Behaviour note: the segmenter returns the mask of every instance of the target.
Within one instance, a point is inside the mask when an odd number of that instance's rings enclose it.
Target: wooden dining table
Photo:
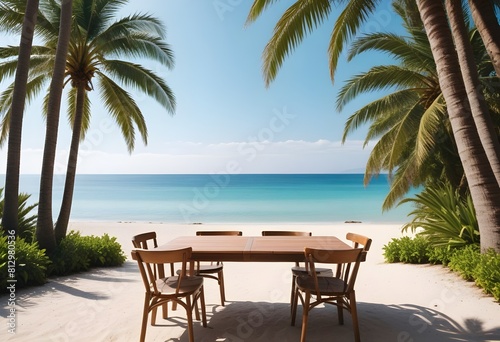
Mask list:
[[[304,261],[304,248],[333,249],[339,250],[352,249],[351,245],[346,243],[334,236],[180,236],[158,247],[158,249],[170,250],[188,247],[192,247],[192,260],[197,261],[215,261],[258,262],[299,262]]]

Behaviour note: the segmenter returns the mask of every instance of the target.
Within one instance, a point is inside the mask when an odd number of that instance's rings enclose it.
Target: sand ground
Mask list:
[[[7,296],[1,296],[3,324],[0,329],[0,341],[54,341],[58,342],[89,341],[139,341],[144,289],[137,266],[130,258],[131,238],[135,234],[155,230],[160,244],[177,236],[194,234],[196,230],[242,230],[245,235],[260,235],[261,230],[310,230],[315,235],[334,235],[344,239],[348,230],[371,237],[374,241],[367,260],[361,267],[356,286],[361,339],[367,342],[379,342],[500,341],[500,305],[471,283],[466,282],[441,266],[394,264],[385,264],[383,256],[383,246],[393,238],[402,236],[399,225],[391,224],[342,223],[336,224],[231,224],[182,225],[141,222],[72,222],[70,229],[79,231],[84,235],[101,235],[106,233],[117,238],[129,258],[122,267],[95,269],[89,272],[64,277],[52,278],[45,286],[16,290],[16,333],[10,334],[7,327]],[[205,281],[208,327],[204,329],[199,322],[194,322],[195,341],[239,342],[244,341],[300,341],[300,315],[296,326],[290,326],[289,302],[291,278],[290,265],[285,263],[226,262],[224,268],[227,303],[224,308],[220,304],[217,283],[209,279]],[[352,326],[349,313],[345,315],[345,325],[337,325],[336,309],[332,307],[318,307],[311,312],[308,331],[308,341],[353,341]],[[146,341],[188,341],[184,311],[180,307],[168,320],[158,319],[156,327],[148,325]]]

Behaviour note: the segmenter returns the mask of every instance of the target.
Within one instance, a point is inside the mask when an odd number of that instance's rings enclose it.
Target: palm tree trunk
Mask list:
[[[21,36],[17,70],[16,69],[15,81],[10,118],[10,125],[8,143],[6,175],[5,181],[4,198],[4,206],[2,218],[2,225],[4,230],[17,230],[18,222],[18,206],[21,151],[21,143],[23,116],[25,104],[26,90],[26,86],[28,78],[30,63],[31,50],[37,16],[39,0],[27,0]]]
[[[38,213],[36,235],[41,248],[44,248],[50,251],[56,247],[56,238],[54,233],[52,213],[52,200],[53,178],[60,112],[62,94],[64,82],[67,56],[71,30],[72,12],[72,0],[64,0],[61,4],[61,18],[59,30],[58,43],[56,52],[54,70],[50,88],[47,112],[45,142],[41,174]],[[61,239],[57,239],[57,244],[60,240]]]
[[[84,82],[77,83],[76,111],[74,119],[72,137],[67,168],[66,177],[61,207],[56,224],[55,231],[56,239],[62,239],[66,234],[71,211],[75,180],[79,146],[81,135],[85,99],[86,91]]]
[[[495,70],[498,77],[500,77],[500,26],[498,22],[492,2],[489,0],[468,0],[474,22],[483,40],[486,50],[492,61]]]
[[[497,181],[500,187],[500,144],[494,128],[495,127],[489,112],[488,107],[483,95],[472,48],[465,23],[462,9],[461,0],[446,0],[445,2],[452,33],[454,40],[462,74],[473,116],[480,139]]]
[[[470,106],[460,70],[457,54],[453,42],[445,11],[441,1],[429,0],[416,0],[419,10],[431,47],[437,68],[441,89],[447,105],[447,109],[457,146],[476,211],[481,238],[481,247],[482,251],[492,248],[500,253],[500,205],[500,189],[479,138],[479,135],[471,114]]]

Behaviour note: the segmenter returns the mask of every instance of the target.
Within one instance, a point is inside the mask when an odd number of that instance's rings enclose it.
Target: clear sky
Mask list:
[[[135,150],[129,154],[120,132],[99,103],[97,94],[92,94],[92,125],[86,139],[82,144],[77,173],[210,173],[227,172],[250,173],[362,173],[372,144],[362,148],[366,130],[361,129],[351,135],[345,145],[340,143],[345,122],[354,110],[371,99],[366,96],[348,106],[340,114],[335,107],[336,95],[344,80],[374,64],[382,64],[388,57],[369,55],[347,63],[344,55],[338,69],[335,85],[330,80],[327,59],[327,46],[337,11],[333,12],[331,18],[309,36],[286,60],[275,81],[266,89],[262,75],[262,52],[271,35],[275,23],[290,3],[284,0],[272,6],[251,26],[244,25],[252,1],[240,0],[130,0],[121,16],[138,12],[149,13],[163,20],[167,29],[167,40],[175,55],[175,67],[171,70],[163,69],[154,64],[141,63],[162,75],[174,92],[178,103],[173,117],[151,99],[131,90],[146,118],[149,132],[147,147],[138,136]],[[40,102],[36,102],[26,110],[23,134],[21,173],[40,173],[45,128],[40,112]],[[363,32],[395,29],[400,21],[391,11],[387,0],[363,27]],[[56,173],[64,173],[70,140],[70,128],[65,117],[65,113],[61,113]],[[0,156],[0,166],[5,170],[6,148],[4,144]],[[16,38],[6,44],[15,44]]]

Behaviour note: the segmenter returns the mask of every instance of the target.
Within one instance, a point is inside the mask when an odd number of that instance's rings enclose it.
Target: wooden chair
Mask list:
[[[138,262],[139,268],[145,288],[145,297],[140,340],[142,342],[145,340],[148,316],[150,311],[152,311],[151,325],[155,325],[157,308],[160,306],[166,307],[169,301],[185,307],[187,318],[189,342],[194,342],[193,331],[193,320],[192,313],[195,309],[196,319],[200,319],[197,305],[197,301],[200,300],[202,315],[202,323],[204,327],[207,327],[203,285],[203,278],[198,276],[188,275],[187,271],[187,265],[191,257],[192,249],[190,247],[176,250],[150,250],[138,249],[132,251],[132,258]],[[179,276],[159,277],[154,271],[157,265],[161,265],[165,263],[175,263],[180,262],[182,266]]]
[[[371,239],[365,236],[349,232],[346,236],[346,239],[351,241],[353,244],[353,248],[357,248],[362,247],[365,252],[369,251],[372,241]]]
[[[293,305],[293,300],[295,292],[296,277],[307,274],[307,270],[304,266],[300,266],[299,262],[296,262],[295,266],[291,268],[292,274],[292,282],[290,303]],[[312,232],[298,231],[262,231],[262,236],[312,236]],[[320,274],[332,274],[331,269],[325,268],[317,268],[316,271]]]
[[[134,248],[149,249],[151,249],[148,247],[157,248],[158,246],[157,240],[157,236],[156,232],[152,231],[153,232],[148,232],[136,235],[132,237],[132,241]],[[174,275],[174,264],[172,263],[171,262],[170,267],[171,275]],[[162,271],[163,270],[163,266],[161,266]]]
[[[360,263],[365,258],[366,252],[362,248],[358,248],[345,250],[325,250],[321,249],[305,248],[306,267],[309,273],[305,276],[296,277],[296,290],[292,307],[292,325],[295,325],[295,318],[299,298],[303,306],[302,323],[301,342],[306,341],[307,325],[310,310],[321,304],[331,304],[337,306],[339,324],[343,324],[343,311],[344,309],[350,312],[352,317],[354,336],[356,342],[360,341],[359,329],[354,286]],[[336,264],[336,272],[335,276],[329,277],[318,277],[315,267],[315,263],[325,263]]]
[[[221,305],[225,307],[225,300],[226,302],[225,293],[224,282],[223,267],[223,263],[218,261],[214,261],[209,264],[202,264],[199,262],[196,263],[195,268],[196,274],[203,277],[217,280],[220,290]],[[198,236],[206,235],[207,236],[242,236],[242,231],[197,231],[196,234]]]

